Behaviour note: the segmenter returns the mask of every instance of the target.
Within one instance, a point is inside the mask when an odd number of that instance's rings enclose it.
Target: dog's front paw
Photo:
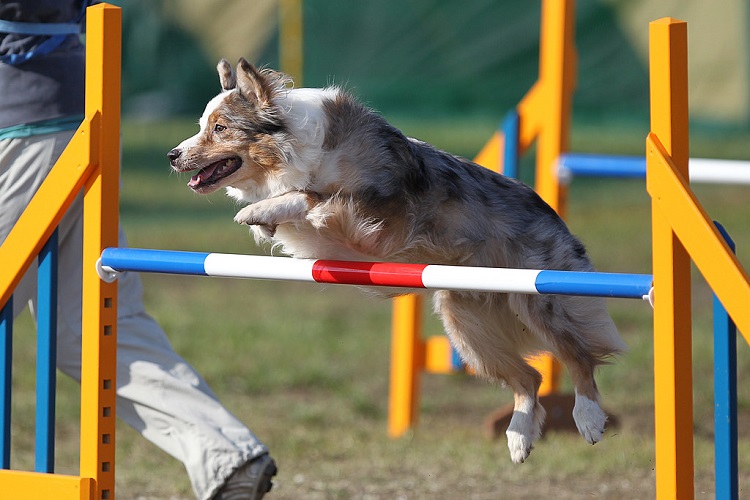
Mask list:
[[[269,221],[263,219],[263,211],[258,209],[258,204],[252,204],[244,207],[235,215],[234,220],[236,223],[248,225],[268,225]]]
[[[239,211],[234,218],[235,222],[242,224],[274,227],[287,222],[301,222],[305,220],[305,216],[312,204],[317,203],[317,195],[303,192],[293,191],[276,197],[268,198],[246,206]]]
[[[580,433],[586,440],[590,444],[594,444],[601,440],[604,432],[607,418],[597,402],[590,399],[582,395],[576,394],[573,415],[576,425]]]

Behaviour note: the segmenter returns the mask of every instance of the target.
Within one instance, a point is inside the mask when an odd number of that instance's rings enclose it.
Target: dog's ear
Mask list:
[[[237,68],[236,76],[237,80],[237,87],[241,95],[250,101],[254,101],[261,105],[270,104],[273,97],[277,89],[277,84],[274,78],[270,77],[263,72],[258,71],[254,66],[247,62],[244,58],[240,58]]]
[[[229,62],[225,59],[221,59],[217,65],[217,69],[222,89],[226,91],[236,88],[236,76]]]

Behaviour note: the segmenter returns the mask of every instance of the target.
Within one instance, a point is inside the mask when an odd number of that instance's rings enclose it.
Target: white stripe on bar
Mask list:
[[[305,281],[314,282],[312,274],[313,265],[317,260],[282,258],[267,256],[241,255],[231,254],[211,253],[205,259],[204,266],[206,274],[210,276],[262,279],[275,279]]]
[[[422,280],[425,287],[433,289],[456,289],[472,291],[487,291],[524,293],[539,294],[534,283],[541,270],[497,268],[476,268],[455,266],[427,265],[422,274]]]
[[[746,161],[715,159],[690,158],[689,163],[690,178],[691,182],[704,183],[750,184],[750,162]]]

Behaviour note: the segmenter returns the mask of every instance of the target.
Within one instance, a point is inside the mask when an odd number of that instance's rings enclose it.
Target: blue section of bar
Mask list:
[[[714,294],[713,303],[714,325],[714,386],[715,454],[716,498],[736,500],[738,496],[737,401],[737,372],[736,327],[718,298]],[[717,228],[733,251],[735,251],[735,244],[724,228],[715,221]]]
[[[503,175],[514,178],[518,178],[519,162],[519,154],[518,147],[520,118],[518,112],[514,109],[507,114],[502,123],[502,129],[504,137],[503,162]]]
[[[131,271],[193,275],[206,275],[204,264],[205,260],[209,253],[127,248],[108,248],[103,251],[101,258],[101,264],[112,268],[118,271]]]
[[[10,469],[10,459],[11,435],[10,431],[11,409],[12,367],[12,337],[13,315],[13,298],[12,295],[0,311],[0,390],[2,390],[0,397],[0,469]]]
[[[643,157],[637,157],[610,155],[578,154],[572,154],[568,153],[560,156],[558,162],[559,168],[568,175],[579,176],[590,176],[624,178],[645,178],[646,174],[646,159]]]
[[[537,277],[535,285],[540,294],[556,294],[629,298],[642,298],[649,293],[653,280],[653,275],[637,274],[609,273],[594,273],[563,271],[550,271],[542,270]]]
[[[57,306],[58,270],[58,231],[56,228],[38,255],[37,316],[36,402],[35,472],[52,473],[54,468],[55,414],[56,388]]]

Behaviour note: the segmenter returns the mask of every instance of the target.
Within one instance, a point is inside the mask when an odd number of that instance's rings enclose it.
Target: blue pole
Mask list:
[[[590,176],[620,178],[645,178],[646,174],[646,158],[639,156],[599,155],[595,154],[584,154],[566,153],[559,157],[558,162],[561,173],[574,176]]]
[[[518,178],[519,162],[519,149],[518,147],[520,118],[518,112],[514,109],[507,114],[502,123],[502,129],[504,136],[503,163],[503,175],[514,178]]]
[[[12,377],[12,337],[13,315],[13,298],[12,295],[0,311],[0,365],[0,390],[2,393],[0,396],[0,469],[10,469],[10,444],[11,397]]]
[[[35,472],[53,473],[54,468],[55,407],[56,393],[56,349],[57,327],[57,266],[58,232],[56,228],[38,255],[37,320],[37,362],[36,385],[36,419]]]
[[[738,499],[737,399],[736,338],[736,326],[719,300],[714,293],[713,303],[714,325],[714,351],[715,455],[716,499]],[[735,245],[728,233],[719,223],[715,222],[717,228],[733,251],[735,251]]]
[[[504,139],[503,150],[503,167],[502,174],[508,177],[514,178],[518,178],[519,166],[519,147],[518,149],[519,135],[520,117],[518,111],[513,109],[506,114],[501,124]],[[450,344],[451,365],[455,371],[461,371],[465,370],[465,366],[457,350]]]

